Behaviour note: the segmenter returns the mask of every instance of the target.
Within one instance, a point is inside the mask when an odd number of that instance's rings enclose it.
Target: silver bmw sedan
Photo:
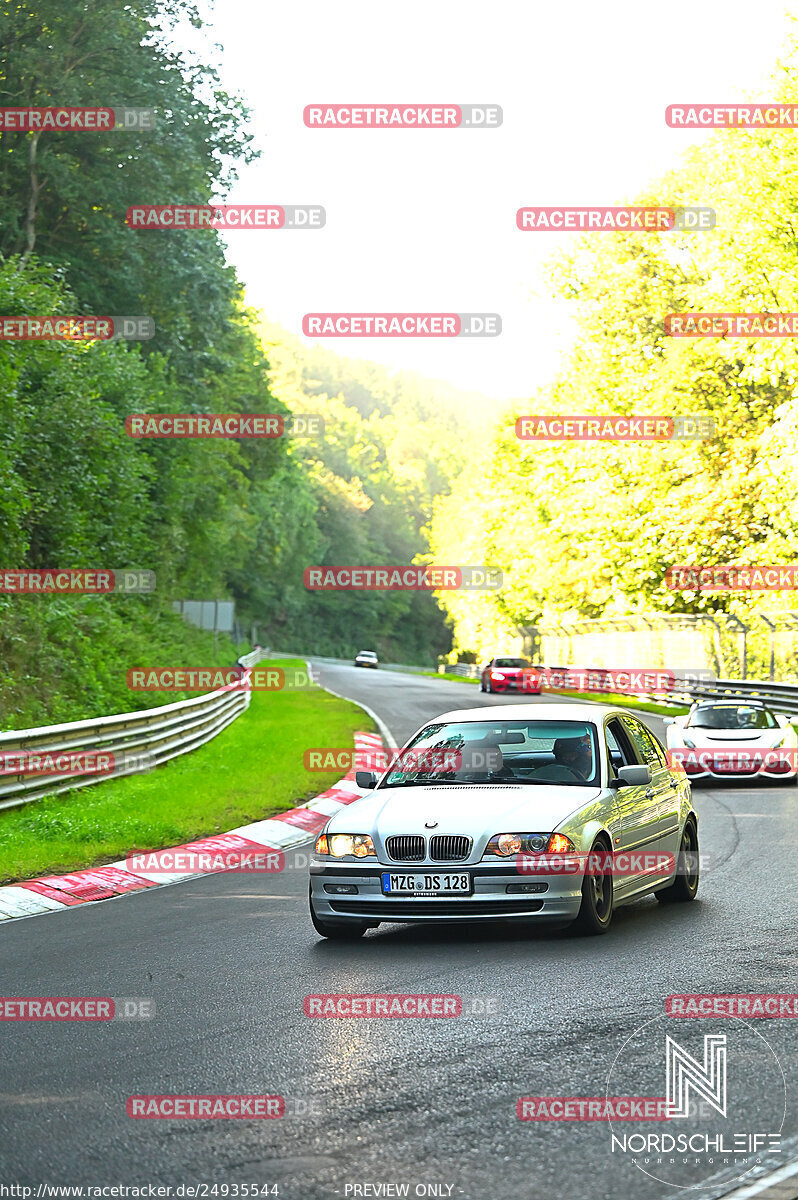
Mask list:
[[[310,867],[310,914],[317,933],[328,938],[354,938],[384,922],[496,921],[552,921],[574,925],[585,934],[602,934],[610,927],[614,908],[653,892],[661,902],[693,900],[699,881],[698,820],[685,771],[679,762],[671,763],[659,740],[630,712],[563,703],[479,708],[449,712],[424,725],[395,757],[379,780],[370,772],[357,771],[356,781],[366,794],[332,817],[317,839]]]

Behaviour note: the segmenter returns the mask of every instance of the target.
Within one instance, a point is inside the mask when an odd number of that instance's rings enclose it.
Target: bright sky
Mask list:
[[[766,82],[787,28],[783,0],[758,0],[758,5],[705,0],[686,9],[631,0],[574,0],[557,3],[459,0],[406,0],[400,5],[371,0],[304,0],[303,4],[267,5],[260,0],[217,0],[211,36],[223,46],[222,77],[226,87],[241,92],[253,113],[252,131],[263,158],[245,170],[228,202],[324,205],[328,223],[322,231],[244,231],[224,234],[251,304],[298,335],[305,312],[499,312],[504,330],[498,338],[435,340],[400,338],[323,339],[332,351],[416,370],[501,398],[522,397],[551,376],[572,335],[565,305],[552,301],[543,263],[573,235],[518,232],[514,212],[524,205],[610,205],[624,202],[675,163],[694,135],[666,128],[663,112],[669,103],[772,99]],[[496,103],[503,107],[504,124],[493,130],[307,129],[302,112],[308,103],[377,103]]]

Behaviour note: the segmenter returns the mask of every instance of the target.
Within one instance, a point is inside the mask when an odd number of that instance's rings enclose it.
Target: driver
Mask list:
[[[593,774],[593,758],[591,740],[588,733],[577,737],[563,737],[555,739],[553,747],[556,763],[554,767],[547,770],[547,776],[560,769],[555,777],[564,782],[569,782],[573,779],[577,782],[586,782]],[[567,775],[563,775],[562,771],[568,771]]]

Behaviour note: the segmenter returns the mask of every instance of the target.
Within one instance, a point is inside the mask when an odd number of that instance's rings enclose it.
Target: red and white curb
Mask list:
[[[171,872],[130,871],[127,858],[117,862],[64,875],[43,877],[0,888],[0,921],[53,911],[214,873],[210,871]],[[302,844],[323,828],[329,817],[365,794],[354,781],[354,766],[337,784],[304,804],[271,817],[230,831],[171,848],[170,852],[218,853],[231,851],[262,852],[264,848],[283,850]],[[373,752],[383,748],[381,736],[371,733],[355,732],[355,751]]]

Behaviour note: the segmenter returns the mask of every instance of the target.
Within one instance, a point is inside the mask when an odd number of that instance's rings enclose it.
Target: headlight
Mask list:
[[[354,856],[360,858],[368,856],[377,856],[371,837],[367,835],[337,834],[329,834],[326,838],[329,848],[328,853],[335,857]]]
[[[693,750],[695,748],[695,744],[686,734],[682,734],[682,739],[685,745]]]
[[[491,679],[504,679],[505,675],[500,671],[493,670],[491,673]]]
[[[548,834],[512,833],[502,833],[493,836],[486,847],[485,853],[505,857],[525,851],[532,853],[541,853],[545,851],[550,840]]]
[[[785,742],[786,738],[786,734],[772,744],[772,748],[777,748],[783,746]]]

